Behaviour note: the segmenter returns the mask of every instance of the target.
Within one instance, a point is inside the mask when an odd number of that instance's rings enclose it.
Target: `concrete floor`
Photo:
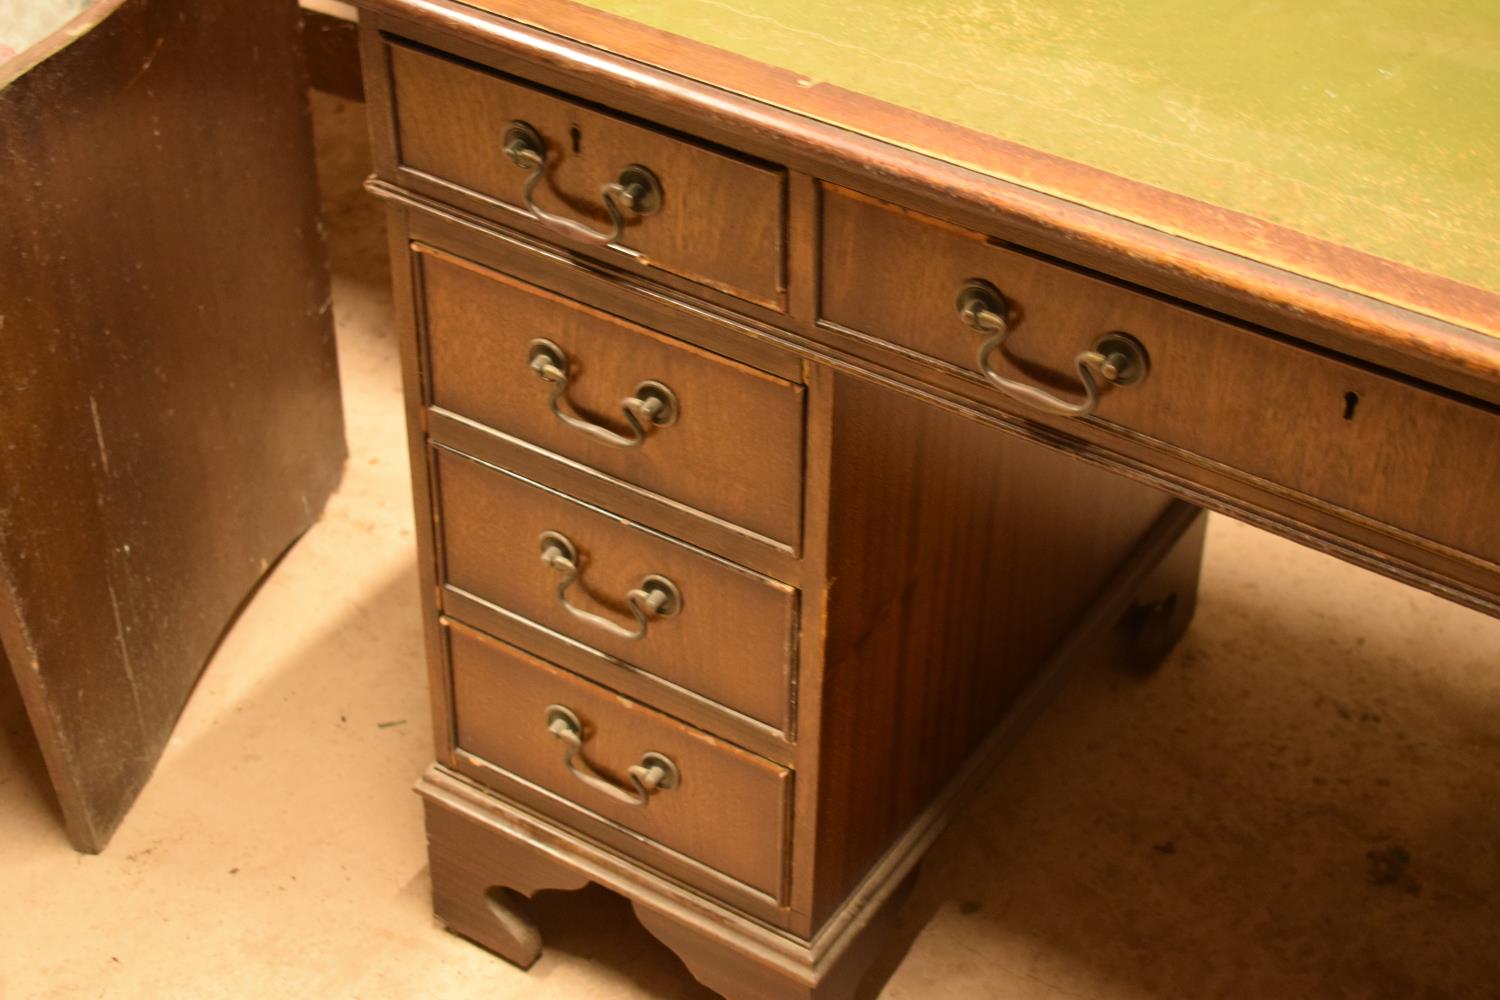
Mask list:
[[[880,995],[887,999],[1500,997],[1500,623],[1219,517],[1212,522],[1197,620],[1169,662],[1150,679],[1087,663],[989,781],[980,799],[932,851],[907,914],[916,939]],[[408,789],[431,757],[400,394],[379,213],[358,187],[366,163],[358,106],[318,101],[351,461],[325,516],[287,555],[232,629],[194,696],[159,770],[104,856],[78,856],[68,847],[12,690],[0,696],[0,997],[563,997],[567,1000],[707,996],[635,922],[622,902],[599,890],[542,899],[548,951],[528,975],[439,930],[430,915],[419,803]]]

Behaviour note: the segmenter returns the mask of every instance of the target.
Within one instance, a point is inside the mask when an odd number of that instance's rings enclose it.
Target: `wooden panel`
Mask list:
[[[629,522],[446,450],[434,449],[434,466],[447,583],[782,730],[787,725],[797,596],[792,588],[648,531]],[[681,608],[672,615],[650,619],[645,636],[632,641],[570,615],[558,601],[559,574],[539,558],[539,536],[548,531],[563,533],[577,548],[580,574],[565,596],[573,605],[623,626],[635,626],[624,596],[651,574],[669,578],[681,591]]]
[[[510,121],[525,121],[540,133],[548,149],[549,167],[534,196],[542,210],[586,223],[597,230],[608,231],[610,219],[599,194],[602,185],[614,181],[625,166],[644,164],[658,177],[664,194],[660,210],[648,216],[628,216],[621,243],[646,263],[774,308],[780,306],[784,289],[784,173],[677,137],[475,67],[397,44],[389,46],[398,161],[405,171],[452,184],[514,208],[522,207],[526,172],[506,158],[501,138]],[[516,222],[516,214],[502,209],[502,221]]]
[[[831,467],[827,607],[820,743],[814,928],[841,900],[974,750],[1170,502],[1166,496],[1069,458],[862,380],[841,377],[836,381]]]
[[[0,441],[4,441],[0,499],[0,631],[59,795],[72,840],[81,850],[101,850],[147,778],[223,628],[270,564],[315,518],[338,481],[344,450],[329,296],[294,4],[196,0],[135,0],[94,6],[102,19],[0,91],[0,188],[10,193],[0,230],[0,346]]]
[[[689,855],[773,897],[781,896],[791,772],[468,629],[454,625],[449,631],[459,747],[651,839]],[[581,782],[564,764],[564,746],[547,730],[547,707],[561,703],[575,712],[584,725],[583,756],[601,775],[628,788],[627,769],[652,750],[673,759],[682,774],[679,786],[653,794],[644,807],[621,803]]]
[[[1500,414],[1297,346],[1016,251],[981,236],[852,194],[829,190],[824,200],[823,317],[839,325],[973,372],[980,336],[959,322],[954,303],[959,287],[971,277],[995,283],[1011,303],[1013,332],[997,361],[1007,375],[1076,396],[1077,378],[1071,359],[1104,333],[1123,329],[1138,338],[1150,354],[1151,373],[1141,385],[1106,392],[1097,417],[1141,435],[1494,563],[1500,560],[1500,524],[1490,514],[1500,490]]]
[[[798,540],[801,508],[803,388],[440,252],[418,247],[425,311],[430,403],[790,545]],[[620,404],[646,379],[666,384],[677,396],[679,415],[673,424],[652,430],[643,445],[631,449],[607,444],[561,422],[549,409],[550,385],[528,368],[529,344],[538,337],[553,341],[569,355],[570,377],[566,403],[573,413],[622,433],[628,430]]]

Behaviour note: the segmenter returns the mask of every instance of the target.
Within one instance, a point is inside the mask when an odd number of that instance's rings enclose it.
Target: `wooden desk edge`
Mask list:
[[[1150,198],[1179,202],[1182,216],[1161,228],[860,134],[787,109],[768,98],[784,89],[791,74],[562,0],[485,0],[486,8],[455,0],[361,0],[362,7],[379,15],[378,24],[419,40],[432,31],[527,61],[586,89],[605,83],[626,104],[646,102],[681,122],[707,123],[693,130],[777,158],[791,167],[832,178],[857,178],[864,186],[970,226],[979,226],[1051,254],[1491,403],[1500,404],[1500,295],[1239,216],[1238,223],[1309,248],[1323,271],[1348,280],[1349,288],[1213,246],[1206,229],[1234,215],[1074,163],[1013,147],[1033,158],[1046,158],[1057,191],[1104,179],[1135,202]],[[701,63],[722,73],[729,90],[684,76],[680,68]],[[1394,283],[1408,290],[1401,304],[1360,291]],[[891,113],[889,105],[848,94]]]

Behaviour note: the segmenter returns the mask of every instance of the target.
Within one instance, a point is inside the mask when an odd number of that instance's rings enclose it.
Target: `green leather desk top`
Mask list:
[[[804,0],[582,0],[592,7],[798,74],[804,87],[834,86],[1478,288],[1500,292],[1500,3],[1491,0],[1178,0],[1132,3],[1125,0],[866,0],[857,4]],[[878,138],[909,144],[898,134]]]

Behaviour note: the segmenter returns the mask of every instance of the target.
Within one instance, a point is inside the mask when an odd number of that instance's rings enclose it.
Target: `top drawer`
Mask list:
[[[398,44],[389,45],[398,165],[412,186],[458,187],[482,199],[476,209],[513,224],[519,211],[566,245],[603,245],[615,225],[605,197],[618,206],[623,233],[611,247],[634,256],[638,261],[778,310],[783,309],[784,172],[660,132],[499,75]],[[507,133],[513,122],[531,126],[546,166],[532,188],[530,207],[526,195],[531,160],[514,161],[507,153]],[[644,167],[659,183],[659,197],[635,202],[648,215],[632,211],[619,191],[605,196],[604,189],[631,167]],[[582,226],[605,238],[590,237]]]
[[[1111,333],[1126,332],[1144,348],[1149,371],[1139,384],[1104,388],[1096,408],[1097,419],[1175,449],[1191,453],[1219,472],[1228,471],[1331,505],[1491,564],[1500,563],[1500,522],[1493,514],[1500,487],[1500,414],[1030,255],[978,234],[831,187],[824,192],[821,318],[907,354],[941,361],[978,377],[978,352],[989,335],[962,323],[957,306],[963,288],[976,278],[989,283],[1002,295],[1009,333],[989,361],[999,375],[1068,402],[1083,399],[1076,358]],[[994,396],[1021,412],[1039,412],[1032,401],[992,386]]]

